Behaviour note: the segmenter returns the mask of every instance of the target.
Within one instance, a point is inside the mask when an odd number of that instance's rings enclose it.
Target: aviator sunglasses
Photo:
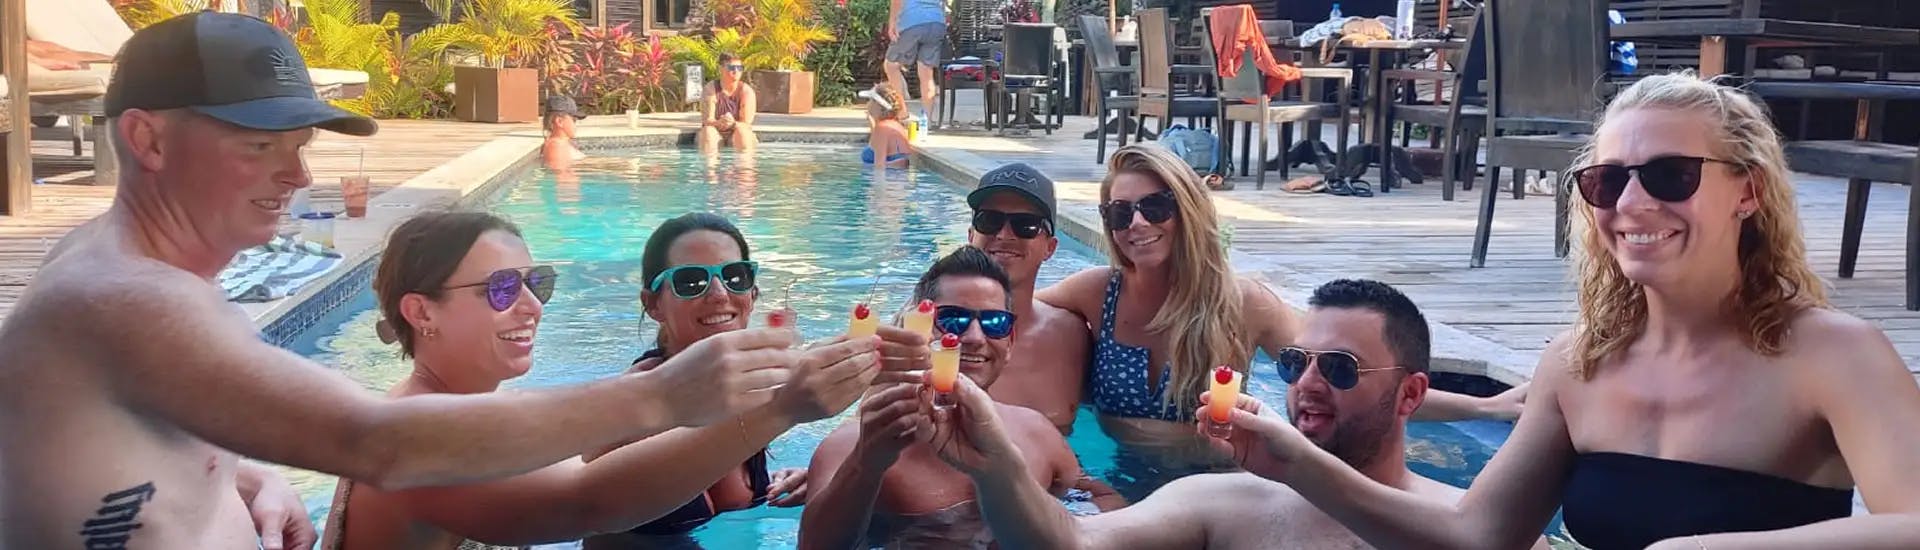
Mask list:
[[[979,210],[974,213],[972,220],[972,228],[984,235],[997,235],[1003,227],[1011,224],[1014,236],[1020,239],[1034,239],[1044,230],[1051,234],[1051,229],[1047,224],[1046,218],[1037,214],[1027,213],[1009,213],[993,210]]]
[[[727,291],[736,294],[745,294],[756,286],[757,262],[743,260],[721,264],[706,265],[694,264],[674,266],[656,276],[649,284],[649,291],[659,292],[662,285],[670,282],[675,296],[684,299],[694,299],[708,293],[713,277],[719,277]]]
[[[1015,320],[1015,314],[1002,310],[976,310],[955,306],[939,306],[935,313],[935,323],[941,333],[959,335],[965,333],[974,322],[978,321],[985,336],[990,339],[1004,339],[1011,335]]]
[[[1317,366],[1319,374],[1333,387],[1341,391],[1349,390],[1356,386],[1362,373],[1397,369],[1401,367],[1360,368],[1360,361],[1351,353],[1340,351],[1311,351],[1295,347],[1289,347],[1281,350],[1275,358],[1279,374],[1286,383],[1293,384],[1298,382],[1310,366]]]
[[[484,286],[489,306],[496,311],[503,312],[509,309],[518,300],[522,288],[530,290],[537,301],[543,304],[548,301],[554,290],[556,279],[556,270],[551,266],[542,265],[529,268],[516,268],[504,269],[492,272],[485,281],[469,284],[444,287],[445,290],[451,290]],[[520,269],[526,269],[524,275]]]
[[[1663,202],[1682,202],[1694,195],[1701,182],[1703,165],[1708,161],[1737,166],[1737,163],[1711,158],[1687,156],[1669,156],[1652,159],[1640,165],[1598,164],[1575,170],[1571,175],[1584,200],[1594,208],[1613,209],[1634,175],[1638,174],[1641,185],[1648,195]]]
[[[1100,209],[1107,228],[1112,231],[1123,231],[1132,225],[1133,216],[1136,211],[1149,223],[1154,224],[1164,223],[1173,217],[1177,209],[1177,205],[1172,189],[1167,189],[1141,198],[1136,201],[1116,200],[1100,205]]]

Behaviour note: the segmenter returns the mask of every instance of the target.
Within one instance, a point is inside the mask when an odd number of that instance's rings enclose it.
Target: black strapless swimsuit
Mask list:
[[[704,491],[679,508],[667,515],[645,524],[629,529],[626,533],[637,535],[668,536],[687,533],[711,521],[719,512],[713,509]],[[762,449],[747,459],[743,466],[746,471],[749,488],[754,496],[751,506],[758,506],[767,502],[770,480],[766,450]],[[664,358],[663,350],[656,348],[646,352],[633,362],[637,364],[651,358]]]
[[[1789,528],[1852,515],[1852,491],[1815,486],[1773,476],[1724,467],[1623,453],[1597,452],[1578,455],[1563,496],[1562,519],[1568,531],[1581,545],[1596,550],[1640,550],[1653,543],[1670,538],[1713,533],[1763,531]]]

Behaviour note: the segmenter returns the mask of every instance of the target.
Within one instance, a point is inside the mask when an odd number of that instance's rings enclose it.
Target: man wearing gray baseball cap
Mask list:
[[[563,389],[384,400],[338,372],[263,342],[212,281],[239,251],[270,240],[294,191],[311,184],[301,153],[318,128],[363,136],[375,132],[375,123],[317,100],[302,59],[287,35],[254,17],[202,11],[157,23],[134,34],[120,52],[105,104],[123,168],[111,208],[61,238],[0,328],[0,539],[0,548],[281,548],[289,543],[276,526],[256,528],[248,509],[261,499],[291,497],[262,491],[241,455],[338,475],[385,490],[458,484],[523,473],[605,446],[641,439],[673,427],[712,424],[765,404],[805,356],[788,349],[795,341],[792,330],[739,330],[704,340],[653,370]],[[435,302],[485,299],[473,289],[420,288],[416,292]],[[290,537],[292,547],[312,543],[311,532]]]

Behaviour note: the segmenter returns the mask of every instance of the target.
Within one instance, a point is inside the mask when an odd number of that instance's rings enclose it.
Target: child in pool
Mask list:
[[[877,159],[885,159],[885,166],[893,168],[904,168],[908,165],[909,149],[908,131],[904,122],[908,116],[904,97],[896,90],[887,84],[879,82],[873,89],[860,92],[859,96],[869,99],[867,115],[871,132],[868,145],[861,153],[863,163],[874,164]]]

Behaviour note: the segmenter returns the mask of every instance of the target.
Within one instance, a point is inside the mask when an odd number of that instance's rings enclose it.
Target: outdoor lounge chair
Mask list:
[[[28,38],[53,43],[73,50],[115,55],[133,32],[107,0],[26,0],[28,16],[26,22]],[[34,83],[31,93],[34,116],[92,117],[96,137],[106,130],[103,101],[106,85],[111,76],[111,64],[97,64],[83,71],[36,71],[29,80]],[[319,96],[325,100],[357,97],[365,92],[369,77],[361,71],[309,68],[309,74]],[[101,154],[107,140],[96,140],[93,161],[96,184],[114,184],[115,160],[111,154]],[[84,124],[77,119],[70,120],[76,157],[81,155]],[[44,78],[54,80],[43,87],[39,81]]]

